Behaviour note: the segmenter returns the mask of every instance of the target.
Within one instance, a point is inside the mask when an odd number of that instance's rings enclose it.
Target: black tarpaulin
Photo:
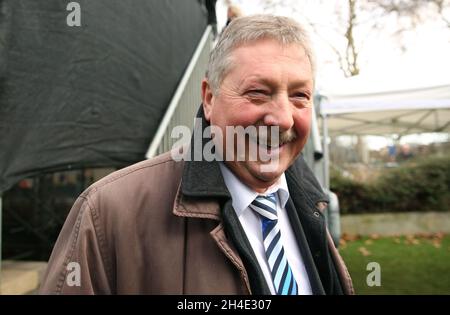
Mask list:
[[[70,1],[58,0],[0,0],[0,194],[21,179],[43,172],[73,168],[101,166],[121,167],[143,159],[149,144],[162,118],[179,81],[207,25],[208,14],[203,0],[80,0],[81,27],[69,27],[66,22],[69,12],[65,9]]]

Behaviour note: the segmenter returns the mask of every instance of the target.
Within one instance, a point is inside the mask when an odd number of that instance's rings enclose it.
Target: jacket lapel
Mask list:
[[[291,197],[286,205],[286,208],[292,228],[294,232],[296,239],[298,245],[301,253],[303,262],[305,266],[313,295],[324,295],[325,293],[312,253],[311,248],[305,234],[302,223],[305,221],[304,218],[300,219],[301,216],[298,213]]]
[[[292,167],[287,170],[286,177],[294,206],[300,222],[317,270],[320,277],[320,281],[322,285],[322,290],[327,294],[337,294],[341,293],[341,285],[337,276],[333,262],[328,249],[325,218],[318,206],[323,202],[327,202],[327,196],[316,188],[320,186],[309,168],[305,166],[306,164],[302,157],[296,161]]]
[[[228,242],[225,232],[220,213],[220,207],[218,202],[212,199],[195,200],[182,195],[180,188],[177,193],[177,197],[174,204],[173,211],[174,215],[187,218],[206,219],[214,220],[218,222],[218,224],[210,233],[216,244],[223,253],[238,270],[245,286],[247,293],[251,294],[251,289],[248,277],[248,275],[243,262],[232,244]]]

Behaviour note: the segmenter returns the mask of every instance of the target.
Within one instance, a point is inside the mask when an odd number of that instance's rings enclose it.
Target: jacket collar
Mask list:
[[[211,138],[202,138],[202,146],[195,146],[193,139],[195,135],[203,135],[203,132],[209,124],[205,119],[202,105],[200,108],[197,114],[197,118],[201,118],[201,124],[194,125],[194,134],[186,154],[190,158],[185,162],[182,177],[181,184],[177,196],[174,212],[179,215],[186,216],[210,218],[220,220],[220,204],[231,198],[231,196],[226,186],[221,173],[218,161],[207,161],[202,159],[198,161],[194,161],[194,156],[199,157],[203,157],[202,151],[206,144]],[[286,178],[289,185],[295,187],[289,187],[292,195],[297,190],[301,191],[312,208],[316,206],[318,202],[327,202],[328,200],[314,176],[304,160],[301,154],[290,168],[286,172]]]

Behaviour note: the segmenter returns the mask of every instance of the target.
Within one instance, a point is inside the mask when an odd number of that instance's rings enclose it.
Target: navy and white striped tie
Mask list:
[[[270,268],[275,290],[278,295],[298,295],[298,287],[293,275],[292,270],[287,260],[282,243],[280,230],[278,225],[278,221],[276,209],[276,193],[265,196],[257,196],[254,201],[250,204],[250,208],[260,215],[262,222],[262,230],[264,246],[267,260]]]

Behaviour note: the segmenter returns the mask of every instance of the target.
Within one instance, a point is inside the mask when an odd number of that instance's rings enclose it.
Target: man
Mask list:
[[[118,171],[97,182],[81,195],[74,205],[56,243],[42,287],[41,293],[86,294],[293,294],[353,294],[350,277],[326,230],[322,209],[327,199],[300,155],[309,133],[314,81],[314,61],[309,42],[302,28],[292,19],[262,15],[234,19],[223,33],[211,54],[207,75],[202,84],[203,103],[198,115],[202,122],[196,128],[212,127],[212,139],[203,139],[203,145],[213,140],[217,159],[189,160],[196,150],[195,137],[181,162],[168,153]],[[227,127],[266,127],[278,133],[265,133],[247,134],[238,142],[239,133],[228,134]],[[253,160],[251,152],[252,144],[267,151],[268,160],[259,155]],[[237,143],[245,144],[243,152]]]

